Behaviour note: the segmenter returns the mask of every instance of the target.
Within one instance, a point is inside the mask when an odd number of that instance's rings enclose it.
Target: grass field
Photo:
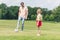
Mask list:
[[[48,22],[43,22],[43,26],[41,28],[41,36],[38,37],[36,34],[37,34],[37,28],[35,24],[35,21],[25,21],[25,25],[24,30],[22,33],[19,28],[19,32],[14,32],[15,27],[16,29],[17,20],[0,20],[0,40],[60,40],[60,23]],[[21,27],[20,26],[20,28],[21,28]]]

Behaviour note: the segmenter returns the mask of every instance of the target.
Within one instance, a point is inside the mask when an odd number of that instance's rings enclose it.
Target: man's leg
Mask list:
[[[15,30],[17,33],[18,31],[18,30],[20,23],[21,17],[18,18],[17,26]]]
[[[23,31],[24,25],[24,18],[22,18],[22,26],[21,31]]]
[[[18,30],[20,23],[21,17],[18,18],[17,27],[16,27]]]

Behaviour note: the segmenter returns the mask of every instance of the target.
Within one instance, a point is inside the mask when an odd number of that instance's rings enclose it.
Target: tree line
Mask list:
[[[2,3],[1,5],[0,3],[0,19],[17,19],[18,17],[19,6],[9,6],[9,8],[6,4]],[[46,8],[40,8],[42,9],[43,20],[46,21],[53,21],[60,22],[60,5],[58,6],[54,9],[53,10],[49,10]],[[26,20],[35,20],[36,18],[37,13],[36,12],[38,8],[39,8],[41,7],[33,7],[33,8],[29,6],[28,7],[28,11],[29,15],[28,13],[28,19]]]

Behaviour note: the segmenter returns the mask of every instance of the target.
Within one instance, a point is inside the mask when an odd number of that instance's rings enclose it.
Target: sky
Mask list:
[[[20,6],[20,3],[23,2],[24,2],[26,6],[36,7],[47,8],[50,10],[51,10],[60,5],[60,0],[0,0],[0,4],[3,3],[4,3],[8,6]]]

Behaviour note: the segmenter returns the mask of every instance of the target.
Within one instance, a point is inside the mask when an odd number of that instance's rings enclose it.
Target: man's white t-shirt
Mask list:
[[[19,8],[20,12],[20,15],[19,16],[23,18],[25,18],[25,12],[26,14],[26,17],[28,13],[26,13],[26,12],[28,9],[27,7],[22,8],[22,7]]]

